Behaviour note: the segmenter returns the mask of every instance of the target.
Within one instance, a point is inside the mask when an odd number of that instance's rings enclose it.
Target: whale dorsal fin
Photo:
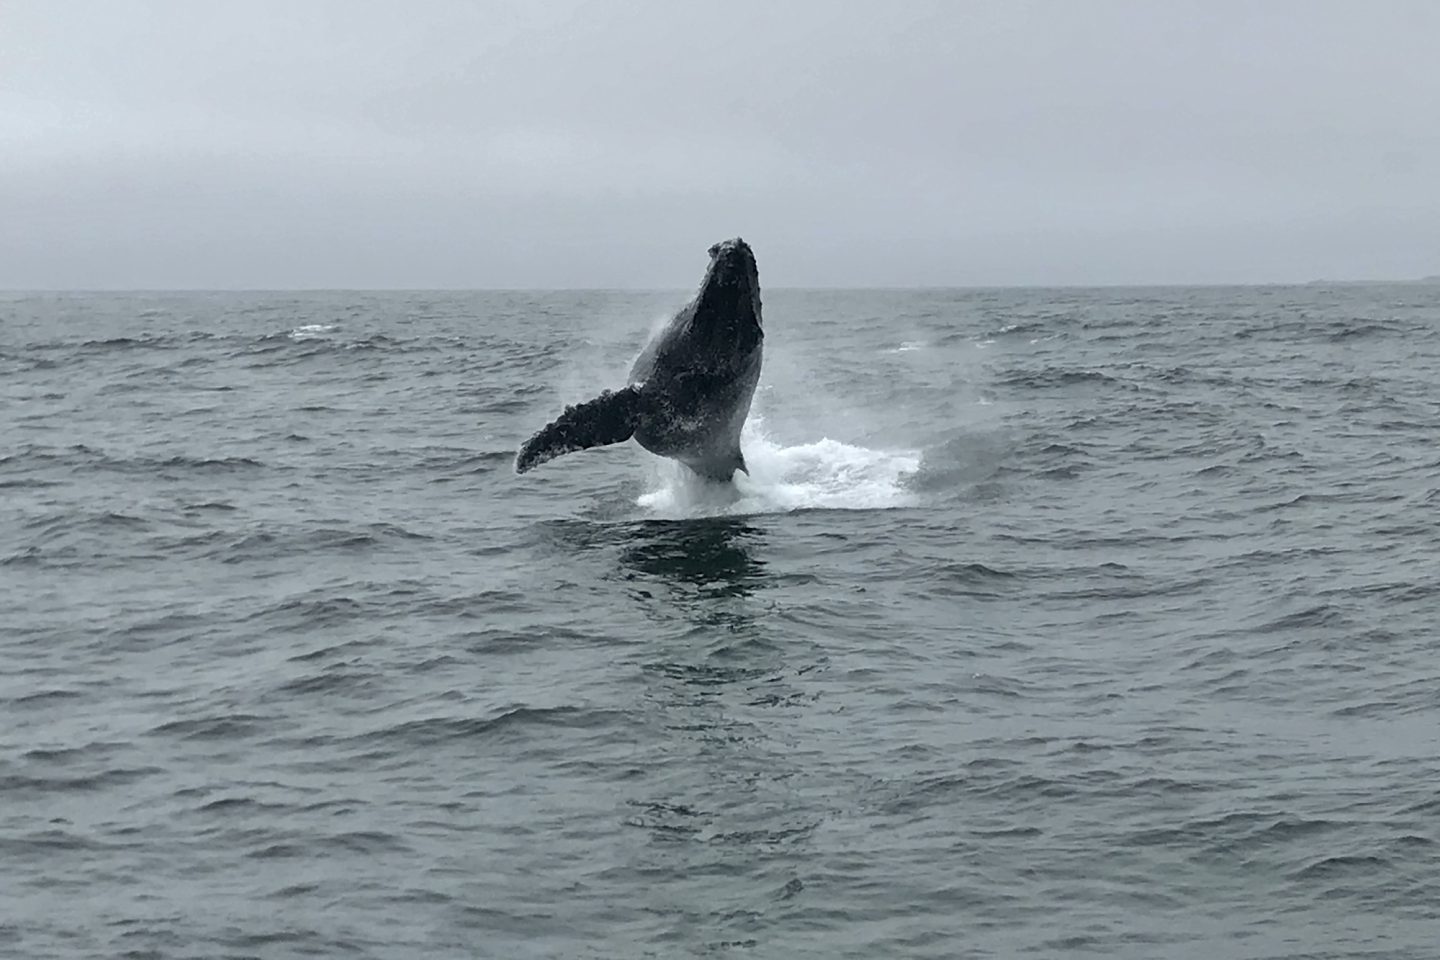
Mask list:
[[[619,443],[629,439],[635,431],[641,407],[641,394],[639,385],[632,385],[617,391],[604,391],[598,397],[580,404],[567,406],[562,414],[535,434],[521,446],[515,461],[515,472],[524,473],[542,463],[568,453],[597,446]]]

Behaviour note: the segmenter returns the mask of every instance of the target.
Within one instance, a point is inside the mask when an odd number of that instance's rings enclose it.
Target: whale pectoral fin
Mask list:
[[[535,434],[521,446],[515,461],[515,472],[524,473],[542,463],[568,453],[593,447],[623,442],[631,437],[635,431],[641,406],[641,395],[638,387],[633,385],[617,391],[604,391],[599,397],[577,405],[567,406],[562,414]]]

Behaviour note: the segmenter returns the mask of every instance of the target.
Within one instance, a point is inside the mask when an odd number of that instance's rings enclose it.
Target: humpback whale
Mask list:
[[[516,473],[524,473],[553,458],[579,450],[624,442],[633,436],[646,451],[679,461],[702,477],[729,482],[737,469],[748,472],[738,440],[761,370],[763,339],[758,271],[751,248],[739,237],[715,244],[709,249],[710,263],[697,294],[643,347],[630,372],[627,385],[576,405],[567,406],[560,416],[537,432],[520,447],[515,462]]]

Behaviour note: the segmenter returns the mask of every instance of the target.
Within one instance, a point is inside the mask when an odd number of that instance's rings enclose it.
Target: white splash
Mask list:
[[[763,433],[763,425],[753,416],[742,433],[742,449],[750,474],[737,473],[731,485],[704,480],[674,461],[662,459],[656,462],[654,488],[637,498],[637,505],[659,517],[674,518],[787,512],[799,509],[885,509],[912,505],[916,499],[904,481],[920,468],[921,452],[873,450],[826,438],[814,442],[788,447],[776,443]]]
[[[337,325],[331,324],[306,324],[292,329],[288,335],[292,339],[299,340],[314,339],[325,333],[331,332],[337,329]]]

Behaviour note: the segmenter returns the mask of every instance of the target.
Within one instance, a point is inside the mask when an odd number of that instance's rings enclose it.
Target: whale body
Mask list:
[[[751,247],[738,237],[711,246],[709,266],[697,294],[646,345],[634,363],[626,386],[570,407],[521,445],[515,461],[516,473],[524,473],[545,462],[570,452],[634,440],[650,452],[679,461],[698,474],[714,480],[731,481],[736,469],[748,472],[739,444],[740,433],[748,414],[762,365],[763,337],[758,271]]]

